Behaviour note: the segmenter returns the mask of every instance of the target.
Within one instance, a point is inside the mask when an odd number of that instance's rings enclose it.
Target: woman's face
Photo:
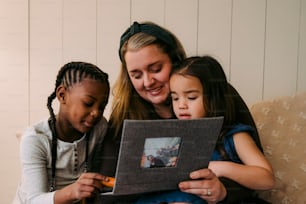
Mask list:
[[[127,70],[132,83],[137,93],[144,99],[154,105],[160,105],[166,102],[170,92],[169,85],[169,78],[172,67],[171,61],[168,55],[164,53],[155,45],[150,45],[145,47],[138,50],[128,50],[125,55],[125,58]]]

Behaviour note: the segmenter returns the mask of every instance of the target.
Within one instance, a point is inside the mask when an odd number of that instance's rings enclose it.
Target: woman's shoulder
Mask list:
[[[104,117],[102,117],[96,125],[95,124],[94,130],[98,131],[103,132],[107,129],[108,125],[108,122],[106,118]]]
[[[96,124],[92,131],[92,135],[95,137],[97,137],[103,139],[106,133],[108,127],[108,123],[106,118],[104,117],[102,117],[100,121]]]

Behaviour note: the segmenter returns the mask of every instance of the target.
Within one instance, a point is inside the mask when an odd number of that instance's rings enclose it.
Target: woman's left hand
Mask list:
[[[194,180],[180,182],[179,185],[180,190],[187,193],[191,193],[196,195],[207,201],[210,204],[216,203],[225,199],[227,193],[226,189],[217,176],[209,169],[203,169],[192,172],[189,177]]]

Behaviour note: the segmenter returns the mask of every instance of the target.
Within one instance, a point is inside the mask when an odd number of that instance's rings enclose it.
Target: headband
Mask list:
[[[174,49],[176,49],[177,46],[175,41],[168,31],[167,31],[160,27],[156,25],[148,24],[139,24],[139,23],[135,21],[121,36],[120,40],[119,55],[121,62],[122,60],[122,59],[120,51],[124,43],[132,36],[138,33],[142,32],[153,36],[162,41]]]

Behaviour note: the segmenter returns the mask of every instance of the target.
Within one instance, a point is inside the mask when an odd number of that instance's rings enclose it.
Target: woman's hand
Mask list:
[[[72,184],[69,185],[62,189],[55,192],[55,203],[70,203],[73,201],[80,200],[86,198],[92,197],[93,196],[97,193],[103,188],[103,186],[102,182],[107,181],[108,181],[108,177],[102,175],[97,173],[83,173],[78,179],[77,181]]]
[[[220,181],[216,175],[209,169],[203,169],[192,172],[189,177],[194,180],[180,182],[179,185],[180,190],[187,193],[191,193],[196,195],[207,201],[210,204],[216,203],[225,199],[227,192],[224,186]]]

